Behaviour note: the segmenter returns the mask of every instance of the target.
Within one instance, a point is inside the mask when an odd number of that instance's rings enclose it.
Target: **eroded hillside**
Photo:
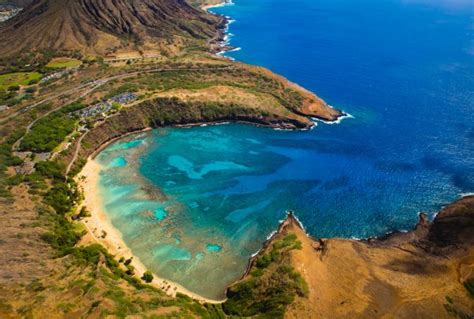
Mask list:
[[[47,49],[66,50],[78,50],[86,54],[114,54],[117,50],[132,51],[155,51],[154,55],[167,54],[172,54],[194,43],[205,46],[208,41],[219,38],[219,32],[223,27],[224,19],[210,14],[189,5],[183,0],[168,0],[164,1],[150,0],[122,0],[118,1],[104,0],[37,0],[28,5],[17,16],[0,25],[1,42],[0,55],[7,56],[26,51],[38,51]]]
[[[271,290],[281,291],[270,296],[277,304],[286,299],[287,305],[285,318],[472,318],[474,312],[474,197],[470,195],[441,210],[432,223],[428,222],[425,215],[420,215],[420,221],[415,230],[407,233],[395,233],[379,239],[362,240],[334,239],[315,239],[308,237],[294,216],[290,215],[280,227],[279,232],[266,244],[266,248],[254,259],[245,278],[230,288],[228,294],[236,302],[231,309],[238,315],[253,315],[261,313],[265,303],[271,304],[266,297]],[[295,284],[304,280],[308,289],[292,291],[292,286],[286,283],[279,289],[285,277],[279,276],[272,281],[264,278],[270,278],[278,267],[288,267],[302,277],[295,276]],[[275,252],[275,248],[292,236],[298,245],[285,254]],[[253,287],[249,292],[245,287]],[[293,287],[305,287],[300,284]]]

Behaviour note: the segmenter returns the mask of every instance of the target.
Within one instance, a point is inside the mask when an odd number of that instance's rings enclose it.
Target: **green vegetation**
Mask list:
[[[68,57],[76,59],[82,59],[82,55],[80,51],[58,51],[49,49],[51,50],[41,50],[33,52],[25,52],[18,54],[10,56],[0,57],[0,73],[26,72],[30,72],[34,71],[42,73],[45,73],[51,70],[45,67],[53,58],[58,57]]]
[[[76,216],[80,218],[90,217],[91,215],[90,213],[85,206],[82,206],[78,215]]]
[[[9,87],[9,89],[7,90],[0,89],[0,105],[14,106],[15,105],[26,99],[30,99],[36,90],[34,87],[30,87],[25,90],[25,93],[22,93],[18,94],[17,89],[18,85],[13,87]]]
[[[80,299],[81,306],[67,300],[58,301],[56,310],[65,314],[78,311],[83,314],[96,312],[98,317],[124,317],[143,313],[149,310],[152,314],[157,308],[173,307],[173,312],[163,316],[173,318],[214,318],[243,317],[277,318],[283,316],[287,306],[298,296],[305,296],[308,290],[303,279],[292,267],[288,266],[289,251],[300,248],[301,244],[291,234],[272,244],[271,249],[257,259],[250,276],[230,289],[227,302],[222,305],[203,305],[179,293],[176,298],[167,297],[162,291],[145,284],[154,280],[150,271],[143,273],[142,280],[134,276],[135,272],[130,259],[123,258],[119,263],[102,245],[77,246],[83,234],[82,228],[71,220],[87,216],[89,212],[83,207],[76,216],[76,210],[82,199],[76,184],[72,178],[85,162],[84,157],[79,157],[69,176],[64,176],[65,164],[61,160],[36,162],[34,173],[25,176],[19,175],[9,177],[4,173],[7,167],[21,164],[22,160],[12,155],[11,147],[24,134],[25,130],[19,130],[3,140],[0,148],[1,180],[2,188],[21,183],[29,185],[29,192],[42,200],[36,208],[42,225],[47,229],[40,237],[53,248],[59,264],[66,263],[67,271],[56,276],[68,277],[70,272],[75,272],[73,280],[68,281],[69,288],[59,287],[54,280],[41,282],[27,293],[50,291],[79,292],[88,297]],[[227,119],[246,120],[250,118],[256,121],[269,114],[259,109],[236,103],[198,102],[184,102],[174,98],[159,98],[142,103],[136,107],[122,108],[114,104],[117,114],[109,118],[103,127],[119,133],[138,123],[155,126]],[[208,71],[175,72],[171,71],[160,75],[144,76],[131,83],[122,83],[117,87],[110,87],[109,95],[146,90],[168,90],[176,88],[197,89],[218,85],[227,85],[245,89],[251,92],[266,93],[284,100],[292,94],[283,90],[280,82],[269,77],[244,70],[233,69],[226,71],[216,69]],[[83,107],[79,102],[53,112],[36,122],[22,140],[20,150],[39,152],[49,152],[57,148],[76,128],[78,119],[70,113]],[[92,129],[83,141],[83,149],[87,151],[96,147],[102,137],[94,135],[96,131]],[[0,90],[0,97],[4,96],[6,100],[16,98],[15,93]],[[20,310],[28,316],[37,305],[28,305]],[[289,103],[297,103],[299,98],[289,99]],[[31,111],[31,121],[37,116]],[[39,79],[28,79],[33,84]],[[31,89],[30,94],[36,93]],[[88,305],[84,311],[84,304]]]
[[[139,90],[150,93],[153,92],[164,92],[175,89],[188,90],[198,90],[205,89],[216,86],[224,86],[237,88],[246,91],[251,94],[264,94],[275,99],[282,106],[290,111],[298,111],[301,107],[305,99],[299,92],[285,84],[281,79],[265,73],[261,72],[257,69],[252,69],[231,67],[223,68],[223,65],[201,65],[202,69],[190,70],[190,68],[195,68],[199,65],[172,65],[168,67],[179,68],[183,68],[183,70],[175,70],[153,73],[141,74],[131,81],[118,80],[103,86],[100,90],[107,92],[106,98],[125,92],[135,92]]]
[[[466,313],[455,305],[454,301],[451,297],[447,296],[446,295],[446,299],[447,303],[443,305],[445,309],[448,314],[454,318],[465,319],[472,319],[472,316]]]
[[[464,286],[467,290],[472,298],[474,298],[474,277],[469,279],[464,282]]]
[[[153,281],[153,275],[150,271],[146,271],[143,275],[142,278],[145,282],[149,283]]]
[[[45,242],[49,243],[52,247],[56,249],[58,257],[64,256],[73,251],[73,248],[80,239],[82,235],[77,233],[74,227],[64,216],[58,215],[45,208],[41,208],[39,212],[41,214],[46,218],[49,225],[49,231],[43,234],[41,237]]]
[[[13,101],[17,94],[14,92],[1,89],[0,90],[0,103],[9,105],[12,104],[10,101]]]
[[[72,58],[54,58],[45,66],[48,68],[68,68],[77,67],[81,65],[82,63],[80,60]]]
[[[229,289],[227,295],[228,299],[222,306],[225,313],[232,316],[245,317],[268,318],[283,318],[287,306],[293,302],[296,296],[305,297],[309,291],[306,283],[299,273],[296,272],[289,264],[289,252],[294,249],[300,249],[302,243],[297,240],[295,235],[291,234],[273,243],[270,251],[258,257],[250,276],[242,281],[236,284]]]
[[[12,154],[12,146],[24,133],[24,129],[19,129],[8,136],[5,140],[1,141],[0,146],[0,198],[11,198],[10,192],[6,188],[16,184],[21,180],[17,177],[9,177],[6,173],[7,168],[11,166],[17,166],[23,163],[22,159]]]
[[[51,246],[57,250],[59,256],[67,255],[81,238],[81,234],[77,233],[74,225],[64,216],[72,211],[75,206],[81,199],[80,194],[77,189],[74,180],[65,180],[62,173],[64,169],[63,165],[57,162],[47,161],[42,161],[35,165],[35,172],[25,177],[25,182],[29,183],[32,190],[38,192],[43,198],[43,203],[48,206],[41,206],[38,212],[46,221],[49,226],[49,231],[42,235],[42,239],[49,243]]]
[[[24,151],[45,152],[51,152],[64,141],[66,137],[74,131],[78,121],[75,117],[69,113],[83,107],[83,105],[79,103],[75,103],[54,112],[36,122],[28,133],[23,139],[19,148]]]
[[[0,90],[5,89],[14,88],[15,86],[24,85],[29,85],[29,82],[33,80],[37,80],[41,78],[41,74],[37,72],[17,72],[15,73],[9,73],[0,75]]]
[[[78,191],[74,181],[63,176],[64,167],[61,163],[50,161],[42,161],[35,165],[36,171],[22,180],[31,186],[43,199],[43,203],[38,206],[37,210],[41,223],[47,227],[48,231],[42,234],[41,238],[53,247],[57,256],[68,265],[68,269],[60,278],[67,278],[69,271],[76,272],[72,280],[67,280],[69,284],[68,292],[74,295],[74,288],[79,287],[82,295],[79,303],[57,302],[57,310],[66,313],[80,310],[84,314],[89,313],[95,309],[100,309],[101,316],[110,316],[120,318],[124,318],[130,315],[142,314],[148,311],[152,312],[158,308],[165,307],[173,307],[177,308],[170,317],[189,318],[226,318],[220,305],[202,305],[188,297],[180,296],[173,298],[166,295],[160,290],[143,283],[139,278],[135,277],[131,259],[123,260],[123,264],[119,263],[102,245],[96,244],[85,246],[76,246],[83,235],[69,217],[74,211],[81,199],[81,195]],[[64,291],[65,287],[61,287],[49,277],[47,284],[37,281],[25,288],[28,294],[35,294],[54,293],[58,291]],[[38,304],[24,305],[16,310],[30,315]],[[152,279],[151,272],[146,272],[142,278],[149,283]],[[10,143],[15,142],[12,136]],[[78,270],[80,275],[79,280],[77,276]],[[16,136],[22,136],[20,131]],[[41,184],[40,188],[33,186]]]

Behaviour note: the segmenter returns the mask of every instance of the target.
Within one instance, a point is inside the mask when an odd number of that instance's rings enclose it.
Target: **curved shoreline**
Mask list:
[[[78,205],[78,209],[84,205],[92,215],[81,220],[91,238],[88,241],[92,240],[105,246],[110,253],[116,258],[124,257],[126,259],[132,257],[132,264],[138,274],[143,274],[148,269],[126,244],[119,230],[113,226],[103,211],[103,207],[97,187],[98,180],[101,167],[95,160],[96,156],[108,146],[113,143],[128,136],[148,132],[154,129],[152,126],[134,131],[127,132],[119,136],[115,136],[98,146],[88,157],[86,163],[79,173],[74,177],[84,196],[83,205]],[[177,293],[181,293],[201,302],[212,303],[223,303],[227,299],[218,300],[207,298],[191,291],[177,283],[159,276],[153,272],[154,279],[151,285],[161,289],[166,293],[174,297]],[[208,125],[236,124],[249,125],[265,128],[280,129],[272,125],[246,121],[230,121],[198,122],[184,124],[172,125],[167,127],[186,128]],[[261,249],[252,255],[248,260],[247,269],[249,268],[255,256],[265,247],[265,243],[269,242],[278,231],[274,231],[265,241]],[[306,128],[292,129],[293,130],[306,130]],[[239,278],[242,278],[248,273],[246,272]],[[316,126],[313,122],[312,129]],[[105,231],[106,237],[102,236]]]
[[[112,143],[127,136],[152,130],[155,127],[147,127],[136,130],[125,132],[117,136],[114,136],[100,144],[87,159],[86,164],[82,170],[77,176],[83,191],[85,199],[84,203],[93,216],[84,219],[83,223],[94,240],[104,245],[117,259],[121,257],[128,258],[133,257],[132,265],[135,267],[137,275],[141,275],[147,268],[125,243],[119,230],[114,227],[108,219],[102,208],[100,197],[97,191],[97,182],[100,165],[94,159],[102,150]],[[159,277],[155,273],[152,285],[161,289],[169,295],[174,296],[178,293],[182,293],[191,297],[201,302],[214,303],[221,303],[226,300],[215,300],[204,297],[189,290],[179,284]],[[168,125],[165,127],[188,127],[204,125],[211,125],[225,121],[229,121],[233,123],[249,124],[257,126],[284,129],[274,123],[256,122],[261,119],[250,116],[247,121],[233,118],[210,121],[186,123],[182,124]],[[293,214],[289,214],[287,218],[279,223],[278,230],[273,232],[263,244],[261,249],[249,258],[246,271],[242,274],[241,279],[247,276],[255,261],[256,257],[261,252],[270,244],[276,235],[280,233],[290,219],[297,223],[300,228],[304,230],[303,226]],[[311,120],[310,127],[294,127],[290,130],[307,129],[312,128],[316,125],[315,121],[327,124],[338,124],[344,119],[353,117],[352,115],[342,112],[334,118],[329,120],[309,115],[310,111],[306,112],[294,112]],[[310,94],[313,94],[296,83],[286,80],[292,85]],[[227,45],[225,39],[219,43],[222,49],[221,53],[226,51]],[[226,26],[223,30],[225,35],[228,31],[228,25],[229,21],[226,16]],[[105,237],[101,236],[102,230],[108,234]],[[224,2],[216,6],[226,5],[228,3]],[[85,176],[84,180],[80,181],[80,176]],[[312,238],[310,235],[305,232],[308,237]],[[226,288],[227,290],[233,283]],[[363,239],[357,241],[363,241]]]
[[[89,234],[95,242],[103,244],[117,259],[121,257],[128,258],[133,257],[132,265],[135,267],[137,275],[144,273],[147,269],[137,256],[133,254],[131,250],[124,241],[119,230],[115,228],[107,218],[106,214],[102,210],[101,200],[97,190],[98,174],[101,167],[94,159],[102,150],[112,143],[125,137],[132,135],[150,131],[155,128],[148,127],[143,129],[126,133],[120,136],[114,137],[100,145],[89,157],[84,167],[76,177],[80,188],[82,188],[84,196],[84,203],[93,216],[84,219],[83,222]],[[246,270],[241,277],[229,285],[225,290],[226,291],[235,283],[246,277],[253,266],[257,257],[263,251],[281,231],[283,225],[287,224],[289,219],[305,232],[307,237],[322,244],[325,239],[316,239],[306,232],[304,226],[293,213],[289,213],[286,218],[280,221],[276,230],[271,233],[263,243],[261,248],[250,257],[246,266]],[[154,279],[152,285],[163,290],[167,294],[174,296],[178,293],[184,294],[198,301],[208,303],[224,303],[226,299],[218,300],[207,298],[191,291],[179,284],[175,282],[162,278],[154,273]],[[407,231],[395,231],[379,236],[363,238],[348,238],[343,240],[382,245],[410,236],[419,225],[428,221],[425,214],[420,213],[418,222],[414,225],[412,229]],[[184,128],[198,126],[237,123],[271,128],[271,126],[248,122],[222,121],[215,122],[202,122],[170,126],[168,127],[179,127]],[[102,230],[107,233],[106,238],[101,238]],[[467,197],[471,194],[465,194],[465,196],[461,196],[457,200]]]
[[[113,256],[118,259],[124,257],[125,259],[132,258],[131,266],[133,265],[138,277],[148,270],[147,268],[125,243],[119,230],[114,227],[102,209],[103,205],[98,190],[98,180],[101,167],[91,156],[82,170],[76,177],[79,187],[82,191],[84,196],[84,202],[78,207],[86,206],[92,216],[84,218],[81,222],[85,227],[90,237],[82,240],[88,242],[93,241],[104,245]],[[208,303],[223,303],[226,299],[220,300],[216,300],[204,297],[189,290],[179,284],[159,276],[153,272],[154,279],[150,284],[155,287],[160,289],[170,296],[176,296],[177,293],[182,293],[198,301]]]
[[[286,128],[283,126],[279,126],[272,124],[268,124],[261,122],[253,122],[249,120],[222,119],[222,120],[211,121],[193,122],[185,124],[181,124],[169,125],[161,128],[188,128],[199,126],[208,126],[217,125],[236,124],[249,125],[257,127],[266,128],[283,131],[303,131],[310,130],[316,127],[318,122],[322,122],[325,124],[340,124],[344,118],[354,118],[349,114],[342,112],[342,114],[332,121],[327,121],[319,120],[311,121],[311,125],[309,127],[293,128]],[[88,156],[93,159],[105,148],[112,143],[116,141],[131,135],[138,134],[160,128],[161,127],[147,127],[135,130],[126,132],[118,136],[114,136],[101,144]],[[314,119],[316,118],[308,117],[308,119]]]

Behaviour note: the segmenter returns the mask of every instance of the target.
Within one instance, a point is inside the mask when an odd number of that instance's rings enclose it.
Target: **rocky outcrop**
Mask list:
[[[428,244],[432,244],[439,248],[450,248],[445,252],[449,254],[453,247],[457,249],[465,249],[474,247],[474,196],[468,196],[446,207],[437,215],[429,229],[426,240]]]
[[[431,223],[425,214],[420,214],[419,222],[413,231],[393,233],[383,237],[366,240],[332,239],[315,239],[309,237],[293,214],[289,214],[279,227],[277,233],[266,242],[263,249],[252,259],[247,273],[241,281],[247,280],[255,266],[255,260],[267,253],[273,242],[280,240],[289,234],[295,234],[302,243],[302,249],[292,251],[291,265],[298,271],[309,285],[309,295],[297,298],[287,309],[285,317],[290,318],[448,318],[456,317],[471,318],[474,314],[474,300],[467,288],[474,280],[474,196],[467,196],[446,207],[439,212]]]

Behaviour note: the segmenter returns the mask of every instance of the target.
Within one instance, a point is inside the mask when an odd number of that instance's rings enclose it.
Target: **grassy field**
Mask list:
[[[71,58],[56,58],[52,60],[46,65],[46,67],[51,68],[70,68],[79,66],[83,63],[80,60]]]
[[[0,76],[0,89],[7,89],[11,86],[20,85],[26,85],[32,80],[37,80],[41,78],[41,74],[37,72],[18,72],[14,73],[9,73],[1,75]]]

